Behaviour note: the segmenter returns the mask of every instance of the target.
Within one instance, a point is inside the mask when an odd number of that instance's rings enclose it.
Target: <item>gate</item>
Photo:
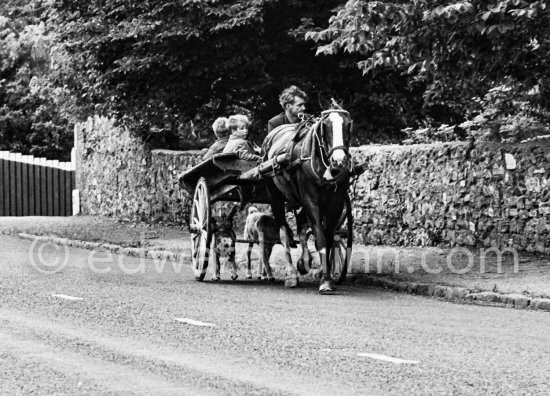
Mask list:
[[[74,153],[72,162],[62,162],[4,151],[0,151],[0,216],[73,216],[73,191],[75,187],[75,170]]]

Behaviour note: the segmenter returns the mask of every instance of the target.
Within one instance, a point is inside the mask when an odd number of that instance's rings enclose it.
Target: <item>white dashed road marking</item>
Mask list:
[[[217,326],[215,324],[198,321],[192,319],[186,318],[175,318],[176,321],[193,325],[198,326],[209,327],[213,327]]]
[[[409,360],[405,360],[388,356],[378,354],[368,353],[357,353],[357,356],[363,357],[367,357],[378,360],[399,364],[416,364],[420,363],[419,361]]]
[[[62,294],[52,294],[53,297],[55,297],[69,300],[74,301],[79,301],[84,299],[80,297],[76,297]]]

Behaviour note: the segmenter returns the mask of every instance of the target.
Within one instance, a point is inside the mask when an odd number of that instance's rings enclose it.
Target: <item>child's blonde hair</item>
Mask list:
[[[229,130],[232,131],[237,130],[238,126],[242,124],[248,128],[250,124],[250,122],[249,118],[245,115],[241,114],[236,114],[238,115],[233,115],[229,117],[228,126]]]
[[[216,137],[224,137],[228,135],[229,133],[228,122],[229,120],[225,117],[220,117],[216,119],[212,125],[212,128]]]

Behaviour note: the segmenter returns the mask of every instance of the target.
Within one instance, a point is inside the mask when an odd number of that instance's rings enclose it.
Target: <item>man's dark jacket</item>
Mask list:
[[[286,112],[284,112],[272,118],[268,121],[268,126],[267,131],[268,133],[279,126],[286,124],[290,124],[292,123],[287,117],[285,113]]]

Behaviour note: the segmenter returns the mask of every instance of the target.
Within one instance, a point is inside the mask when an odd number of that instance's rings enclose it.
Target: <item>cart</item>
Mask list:
[[[235,152],[225,154],[218,154],[202,162],[179,176],[179,183],[192,197],[192,206],[189,221],[192,266],[196,280],[203,281],[207,271],[213,231],[212,222],[212,204],[222,201],[239,202],[241,211],[249,203],[258,203],[269,204],[269,197],[265,185],[265,180],[263,175],[284,166],[288,159],[284,154],[270,161],[258,165],[253,161],[239,159]],[[332,263],[332,277],[335,283],[340,283],[345,279],[350,260],[353,240],[353,219],[350,200],[348,196],[345,210],[342,214],[339,226],[335,235],[335,243],[329,254],[329,258]],[[235,243],[258,243],[253,241],[237,239]],[[308,235],[309,240],[313,242],[313,233],[309,230]]]

